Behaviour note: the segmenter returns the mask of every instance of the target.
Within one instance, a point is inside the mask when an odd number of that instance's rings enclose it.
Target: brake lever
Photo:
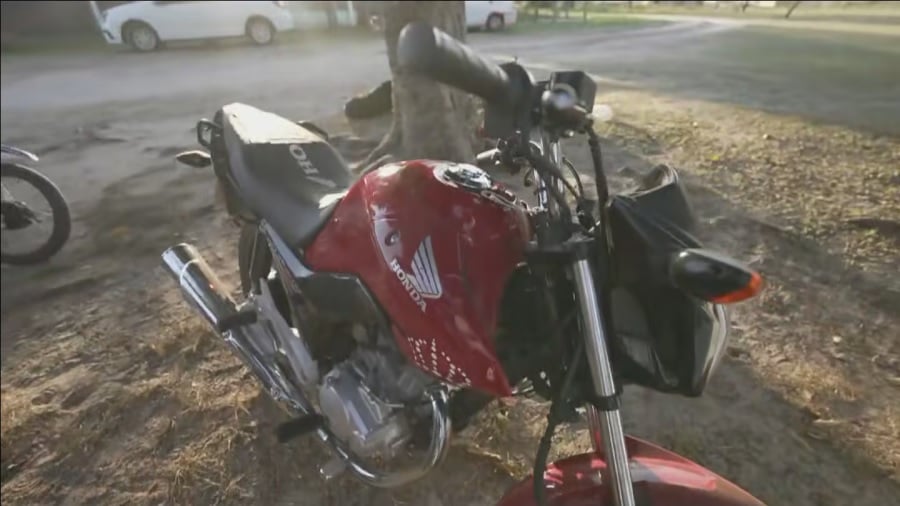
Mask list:
[[[499,160],[499,150],[495,148],[480,153],[476,155],[476,165],[481,168],[486,170],[487,169],[496,166]]]

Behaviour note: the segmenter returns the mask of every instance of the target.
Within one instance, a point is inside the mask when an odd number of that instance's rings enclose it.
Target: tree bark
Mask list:
[[[408,23],[419,20],[426,22],[461,40],[465,39],[465,20],[464,1],[385,1],[384,5],[384,31],[389,63],[392,75],[392,125],[390,131],[363,164],[369,164],[389,153],[407,159],[425,158],[465,162],[473,161],[476,136],[477,111],[474,99],[466,94],[421,76],[411,74],[400,69],[397,60],[397,46],[400,32]]]
[[[785,19],[788,19],[795,9],[800,5],[801,1],[795,1],[790,7],[786,13],[785,15]]]
[[[328,1],[326,4],[326,9],[327,25],[329,30],[333,30],[338,27],[337,16],[337,6],[335,1]]]

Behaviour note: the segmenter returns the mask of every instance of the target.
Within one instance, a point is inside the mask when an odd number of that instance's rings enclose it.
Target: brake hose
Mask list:
[[[546,470],[547,461],[556,427],[564,421],[563,411],[561,405],[567,397],[582,359],[584,344],[584,340],[578,339],[573,357],[568,369],[565,374],[559,389],[553,397],[548,415],[548,424],[540,441],[535,458],[533,473],[533,489],[535,500],[538,506],[547,506],[544,474]]]
[[[609,190],[606,175],[603,166],[602,155],[599,137],[590,125],[589,126],[584,130],[588,137],[588,143],[595,174],[595,182],[598,198],[601,208],[606,205],[609,198]]]

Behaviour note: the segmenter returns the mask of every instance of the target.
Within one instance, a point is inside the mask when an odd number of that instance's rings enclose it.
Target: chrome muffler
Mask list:
[[[296,344],[285,340],[302,338],[295,335],[283,335],[284,322],[275,322],[271,314],[252,299],[239,307],[229,295],[228,291],[196,249],[191,245],[184,243],[168,248],[162,255],[163,266],[178,283],[185,300],[198,311],[250,369],[270,396],[274,400],[293,416],[298,417],[318,414],[313,405],[298,386],[297,382],[309,381],[313,375],[308,371],[284,371],[275,360],[277,355],[296,348]],[[368,485],[380,488],[391,488],[404,485],[424,477],[444,458],[448,449],[451,430],[449,411],[449,395],[446,388],[442,387],[428,393],[432,411],[432,436],[425,461],[418,466],[386,473],[370,470],[325,426],[316,430],[317,437],[333,451],[344,468],[349,468],[356,477]],[[287,358],[293,369],[306,362],[289,353]],[[328,470],[320,470],[325,477],[335,475],[333,462]]]

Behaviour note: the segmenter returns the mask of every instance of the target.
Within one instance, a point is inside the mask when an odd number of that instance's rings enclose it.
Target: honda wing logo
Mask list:
[[[428,308],[425,299],[436,299],[442,297],[442,287],[434,255],[431,238],[429,235],[421,243],[414,254],[410,268],[411,272],[404,270],[396,258],[391,261],[390,266],[412,299],[423,312]]]
[[[439,276],[433,251],[431,237],[429,236],[421,243],[413,257],[412,266],[411,266],[414,277],[412,279],[417,286],[419,292],[423,297],[433,299],[440,298],[442,294],[442,287]]]

